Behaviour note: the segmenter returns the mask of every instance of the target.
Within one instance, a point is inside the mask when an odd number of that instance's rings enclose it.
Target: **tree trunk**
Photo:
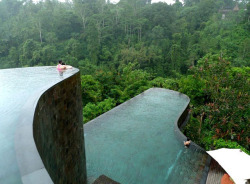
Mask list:
[[[83,13],[82,11],[81,16],[83,27],[84,31],[86,27],[86,19],[84,15],[84,11]]]
[[[39,20],[36,25],[39,31],[39,35],[41,44],[43,43],[42,34],[41,22]]]

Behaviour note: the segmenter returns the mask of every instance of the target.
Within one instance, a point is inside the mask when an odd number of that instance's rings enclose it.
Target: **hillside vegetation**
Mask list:
[[[1,0],[0,5],[0,68],[53,65],[57,65],[57,60],[61,59],[68,64],[80,69],[81,75],[84,122],[88,121],[118,105],[151,87],[159,87],[172,89],[187,94],[191,100],[190,110],[191,114],[191,120],[183,132],[197,143],[207,149],[225,147],[241,148],[250,151],[250,118],[249,95],[250,87],[249,83],[250,65],[250,4],[248,0],[237,1],[227,0],[186,0],[182,3],[177,0],[172,6],[165,3],[153,3],[149,0],[121,0],[117,5],[104,0],[75,0],[62,3],[55,0],[46,0],[36,4],[29,0]]]

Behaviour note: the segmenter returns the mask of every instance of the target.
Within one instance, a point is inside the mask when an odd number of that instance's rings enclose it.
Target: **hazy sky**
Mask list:
[[[174,2],[174,0],[154,0],[150,1],[153,3],[160,2],[165,2],[169,4],[173,4]],[[110,2],[115,3],[119,2],[119,0],[110,0]],[[37,2],[41,0],[33,0],[33,2]],[[65,0],[64,0],[60,0],[58,1],[65,2]]]
[[[154,0],[150,1],[153,3],[160,2],[165,2],[169,4],[173,4],[174,2],[174,0]],[[120,1],[118,0],[110,0],[110,2],[114,2],[115,3]]]

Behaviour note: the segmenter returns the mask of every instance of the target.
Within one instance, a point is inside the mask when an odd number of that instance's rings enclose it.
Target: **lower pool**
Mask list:
[[[103,174],[123,184],[189,184],[200,183],[207,158],[207,155],[196,149],[184,148],[183,144],[176,136],[174,125],[189,103],[189,98],[183,94],[169,90],[156,88],[152,88],[121,105],[104,114],[84,125],[85,146],[87,165],[87,169],[88,183],[92,183],[97,178]]]

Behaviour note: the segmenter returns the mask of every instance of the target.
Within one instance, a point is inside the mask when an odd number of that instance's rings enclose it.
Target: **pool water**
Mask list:
[[[177,139],[174,124],[187,106],[189,99],[184,95],[170,90],[154,88],[147,91],[91,121],[84,125],[85,147],[86,154],[88,183],[92,183],[96,178],[103,174],[123,184],[178,184],[185,183],[190,184],[199,183],[202,176],[207,156],[198,150],[192,149],[185,149],[182,142]],[[28,68],[7,69],[0,70],[0,184],[17,184],[22,183],[21,177],[17,161],[15,147],[18,142],[15,138],[18,127],[22,109],[29,99],[40,92],[44,91],[55,84],[76,73],[77,69],[68,70],[63,73],[59,73],[55,67],[34,67]],[[36,104],[32,107],[35,108]]]
[[[19,142],[15,142],[15,134],[18,127],[19,119],[21,111],[23,107],[30,97],[37,92],[46,90],[49,87],[61,81],[70,76],[77,71],[77,69],[73,69],[60,73],[57,71],[55,65],[50,67],[40,67],[24,68],[8,69],[0,70],[0,184],[17,184],[22,183],[17,161],[16,157],[15,146]],[[36,104],[34,104],[35,109]]]
[[[189,99],[184,95],[173,91],[157,88],[153,88],[117,107],[84,125],[84,133],[87,169],[88,183],[92,183],[97,178],[103,174],[122,184],[188,184],[199,183],[202,176],[207,156],[202,153],[198,150],[184,148],[183,143],[177,139],[174,128],[174,124],[185,109],[189,103]]]

